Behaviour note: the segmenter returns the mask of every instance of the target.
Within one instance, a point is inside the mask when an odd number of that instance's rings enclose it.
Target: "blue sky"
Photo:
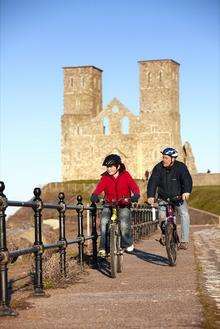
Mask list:
[[[1,180],[5,180],[7,197],[12,200],[19,199],[25,200],[30,197],[34,187],[53,181],[59,181],[61,172],[60,147],[60,120],[63,110],[63,87],[62,66],[93,65],[103,69],[103,106],[107,105],[113,97],[117,97],[122,103],[137,115],[139,110],[139,74],[137,61],[141,60],[170,58],[180,63],[180,104],[182,141],[190,141],[195,156],[198,170],[204,173],[208,168],[213,172],[220,172],[220,19],[220,2],[216,0],[161,0],[149,1],[145,0],[125,1],[53,0],[0,0],[1,6],[1,165]]]

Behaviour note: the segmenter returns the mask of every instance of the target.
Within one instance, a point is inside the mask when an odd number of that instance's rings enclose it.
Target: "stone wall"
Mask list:
[[[216,185],[220,185],[220,173],[211,173],[207,174],[203,173],[197,173],[192,175],[194,186],[203,186]]]

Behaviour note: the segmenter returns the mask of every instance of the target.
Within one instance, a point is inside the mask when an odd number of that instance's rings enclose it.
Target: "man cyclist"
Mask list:
[[[180,217],[181,223],[181,242],[179,248],[182,249],[187,249],[189,240],[189,229],[190,219],[186,200],[188,199],[190,194],[192,190],[192,179],[190,174],[185,164],[181,162],[176,160],[178,153],[175,149],[171,147],[167,147],[161,152],[163,156],[162,161],[160,162],[154,167],[147,186],[147,191],[148,203],[152,204],[156,201],[154,200],[157,192],[159,216],[160,221],[165,219],[166,215],[166,209],[164,205],[167,199],[171,199],[181,195],[181,199],[176,201],[176,209]],[[164,238],[163,234],[160,240],[163,244]]]
[[[99,256],[104,257],[106,256],[107,238],[106,239],[107,231],[107,226],[111,217],[111,209],[107,205],[113,202],[118,202],[120,207],[119,212],[119,216],[122,238],[122,248],[126,249],[129,252],[133,251],[134,247],[133,243],[133,239],[131,231],[131,212],[130,208],[131,202],[138,202],[140,195],[140,191],[138,186],[129,173],[122,162],[120,156],[116,154],[109,154],[104,160],[102,165],[106,166],[106,170],[101,176],[101,178],[91,196],[91,202],[95,203],[99,202],[99,195],[104,191],[104,196],[105,202],[102,213],[101,222],[101,236],[100,243]]]

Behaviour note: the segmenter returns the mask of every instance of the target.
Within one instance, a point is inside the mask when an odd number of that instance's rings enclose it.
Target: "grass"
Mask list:
[[[189,200],[189,206],[206,211],[219,215],[220,215],[220,186],[195,186]]]

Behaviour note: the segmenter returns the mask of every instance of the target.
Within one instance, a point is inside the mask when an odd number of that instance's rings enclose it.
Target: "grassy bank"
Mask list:
[[[189,206],[203,210],[214,213],[215,214],[220,215],[220,186],[197,186],[193,188],[193,191],[190,197],[189,204]]]

